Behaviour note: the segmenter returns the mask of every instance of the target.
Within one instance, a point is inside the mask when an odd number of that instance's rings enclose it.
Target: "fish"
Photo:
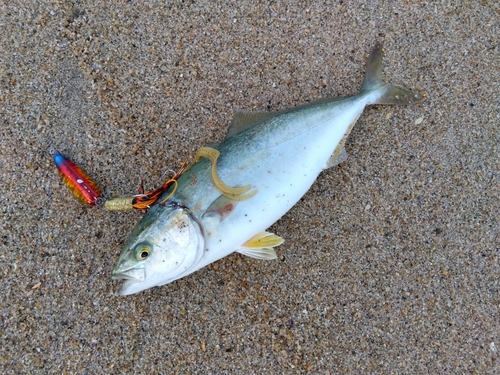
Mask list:
[[[97,185],[88,175],[88,174],[72,161],[63,155],[56,152],[53,155],[53,159],[60,174],[64,182],[76,198],[82,202],[90,206],[94,206],[102,199],[100,190]]]
[[[112,280],[123,281],[118,290],[118,295],[131,295],[153,287],[165,285],[188,275],[232,253],[237,252],[256,259],[271,260],[277,257],[275,247],[283,243],[283,238],[266,230],[295,205],[308,190],[322,171],[346,160],[347,156],[344,146],[349,133],[367,105],[390,104],[403,105],[420,103],[426,99],[426,95],[386,83],[382,79],[383,46],[378,42],[368,57],[365,76],[359,92],[353,96],[328,98],[279,112],[269,113],[235,113],[224,142],[214,148],[203,147],[199,152],[194,162],[177,180],[176,190],[168,200],[163,199],[172,193],[171,187],[136,225],[125,244],[112,271]]]

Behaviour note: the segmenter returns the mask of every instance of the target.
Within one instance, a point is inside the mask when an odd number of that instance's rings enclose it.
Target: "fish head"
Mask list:
[[[118,292],[119,295],[130,295],[157,286],[163,285],[175,280],[194,267],[202,259],[204,246],[204,239],[200,225],[189,210],[181,206],[173,204],[168,204],[164,206],[156,205],[141,219],[127,241],[112,272],[112,280],[125,280]]]

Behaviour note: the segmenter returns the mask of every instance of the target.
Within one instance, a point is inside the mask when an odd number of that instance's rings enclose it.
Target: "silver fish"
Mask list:
[[[344,144],[352,128],[367,105],[380,104],[413,104],[422,102],[426,97],[405,89],[382,82],[382,65],[383,49],[381,44],[376,44],[369,57],[364,80],[359,93],[351,97],[330,98],[276,113],[238,113],[234,117],[226,139],[215,150],[203,148],[199,160],[178,179],[175,192],[168,201],[155,204],[136,226],[125,245],[113,270],[113,280],[125,280],[118,293],[122,295],[134,294],[149,288],[170,283],[234,252],[260,259],[276,259],[274,247],[282,243],[283,238],[265,231],[289,210],[308,190],[322,170],[336,165],[346,159]],[[175,187],[171,187],[163,196],[168,197]]]

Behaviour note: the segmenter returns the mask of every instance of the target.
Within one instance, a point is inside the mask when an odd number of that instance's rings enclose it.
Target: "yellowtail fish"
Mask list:
[[[196,162],[178,178],[174,194],[167,200],[174,187],[168,188],[136,226],[126,243],[113,270],[112,279],[124,281],[118,293],[122,295],[134,294],[149,288],[166,284],[192,273],[207,265],[235,252],[259,259],[276,259],[274,247],[282,243],[282,238],[265,230],[281,217],[307,192],[322,170],[336,165],[347,158],[343,144],[366,105],[385,104],[413,104],[422,102],[425,97],[405,89],[382,82],[382,45],[377,43],[369,57],[364,80],[359,93],[350,97],[330,98],[276,113],[238,113],[234,117],[226,139],[216,149],[202,148]]]

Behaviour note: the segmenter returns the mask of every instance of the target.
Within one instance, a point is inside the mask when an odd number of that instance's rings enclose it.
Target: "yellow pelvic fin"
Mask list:
[[[251,184],[243,187],[232,187],[225,184],[219,177],[217,173],[216,163],[219,156],[220,156],[220,152],[215,149],[207,147],[202,147],[198,152],[195,158],[196,163],[202,156],[210,160],[212,164],[212,179],[214,184],[219,191],[225,196],[231,199],[240,201],[248,199],[254,196],[257,192],[257,190],[245,195],[242,195],[251,189]]]
[[[280,245],[284,242],[284,239],[274,234],[269,232],[264,231],[259,233],[243,244],[242,247],[247,248],[269,248],[274,247]]]
[[[236,251],[241,254],[249,257],[261,260],[272,260],[277,258],[277,255],[274,249],[270,247],[266,248],[247,248],[243,247],[236,250]]]

